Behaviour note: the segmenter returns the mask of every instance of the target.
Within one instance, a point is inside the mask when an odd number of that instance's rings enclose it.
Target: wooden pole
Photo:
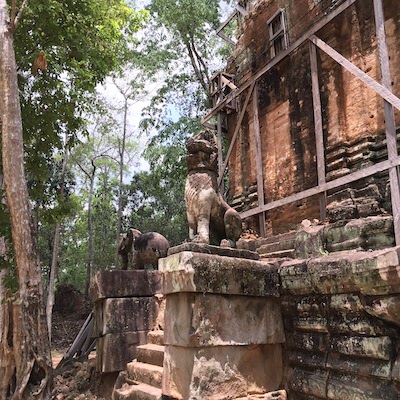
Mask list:
[[[396,96],[387,88],[380,84],[375,80],[352,63],[335,50],[322,40],[314,35],[309,38],[314,44],[326,53],[337,62],[355,76],[363,82],[382,97],[388,102],[395,107],[400,110],[400,99]]]
[[[314,120],[316,144],[317,166],[318,186],[326,183],[325,157],[324,150],[322,119],[322,115],[320,93],[318,75],[317,52],[316,46],[313,43],[309,42],[310,48],[310,59],[311,67],[312,89],[313,98]],[[326,215],[326,207],[327,203],[326,196],[326,192],[322,192],[319,196],[320,212],[320,221],[324,222]]]
[[[319,186],[314,187],[278,200],[270,202],[261,207],[257,207],[253,209],[240,213],[242,219],[254,215],[258,214],[261,212],[271,210],[281,206],[319,194],[326,191],[337,188],[361,179],[366,178],[377,173],[382,172],[400,165],[400,159],[399,157],[395,159],[383,161],[374,165],[362,169],[347,175],[328,182]]]
[[[224,172],[223,168],[223,164],[222,143],[222,123],[221,119],[222,119],[221,113],[220,111],[217,115],[217,133],[218,153],[218,177],[222,177]],[[224,189],[223,184],[223,180],[220,181],[219,189],[222,194]]]
[[[253,96],[253,125],[255,141],[256,153],[255,155],[256,159],[256,173],[257,185],[258,205],[263,207],[264,203],[264,193],[263,170],[262,155],[261,146],[260,127],[259,123],[258,102],[258,83],[256,83],[254,87]],[[266,236],[265,225],[266,220],[265,217],[265,213],[261,211],[259,218],[260,236],[264,237]]]
[[[382,86],[391,92],[391,79],[389,63],[389,58],[385,32],[384,19],[382,0],[373,0],[376,26],[376,32],[378,43],[378,51],[382,80]],[[391,196],[394,230],[396,245],[400,245],[400,192],[397,166],[389,169],[389,176],[391,192]],[[393,105],[386,100],[384,100],[384,108],[386,135],[389,160],[394,160],[398,158],[396,131],[394,112]]]
[[[243,107],[239,116],[235,129],[226,157],[225,161],[223,165],[222,172],[218,179],[218,187],[219,187],[223,178],[223,172],[225,171],[227,164],[238,134],[245,113],[251,96],[254,88],[255,82],[253,82],[249,89],[247,96],[243,105]]]

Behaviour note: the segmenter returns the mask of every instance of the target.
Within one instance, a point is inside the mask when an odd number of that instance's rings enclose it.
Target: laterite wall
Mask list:
[[[258,112],[260,125],[265,202],[270,202],[317,185],[314,127],[309,48],[307,41],[258,80],[259,90]],[[383,100],[323,52],[318,50],[318,63],[323,119],[327,180],[331,180],[384,160],[386,156],[384,137]],[[248,16],[241,17],[237,48],[227,70],[235,74],[239,85],[251,77],[271,59],[267,21],[280,8],[284,8],[286,13],[289,43],[293,43],[309,28],[327,13],[334,11],[343,1],[319,0],[262,0],[251,2]],[[317,35],[353,63],[374,78],[380,81],[374,13],[372,0],[358,0],[320,31]],[[387,182],[387,173],[354,183],[351,187],[328,193],[328,216],[331,221],[375,215],[390,211],[390,189]],[[250,102],[229,162],[230,194],[236,207],[241,211],[253,207],[257,202],[254,186],[256,179],[254,130],[252,106]],[[267,214],[267,232],[277,234],[291,229],[304,218],[319,218],[318,199],[312,198],[280,208]],[[385,24],[394,94],[400,96],[400,78],[397,72],[400,66],[400,2],[384,0]],[[228,138],[232,138],[238,114],[234,113],[228,116]],[[246,90],[239,99],[239,110],[246,94]],[[396,111],[396,121],[400,125],[400,115]]]

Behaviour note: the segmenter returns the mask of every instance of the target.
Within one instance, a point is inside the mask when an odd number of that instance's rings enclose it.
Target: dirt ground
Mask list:
[[[92,308],[90,301],[86,299],[84,295],[71,286],[65,285],[59,287],[56,294],[53,314],[52,333],[52,356],[54,371],[54,387],[52,399],[57,400],[70,400],[74,399],[89,400],[107,400],[99,394],[99,379],[96,369],[95,351],[90,355],[89,360],[82,362],[75,361],[68,364],[59,369],[57,367],[63,356],[78,334]]]

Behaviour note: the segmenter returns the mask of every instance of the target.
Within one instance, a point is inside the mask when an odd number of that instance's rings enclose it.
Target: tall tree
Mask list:
[[[0,104],[1,125],[2,133],[2,152],[3,170],[7,204],[10,215],[15,262],[17,268],[19,288],[18,295],[18,301],[20,312],[19,318],[13,320],[13,336],[16,341],[20,341],[20,348],[14,350],[16,387],[12,399],[21,399],[26,396],[28,386],[33,398],[46,399],[50,397],[52,368],[51,364],[50,347],[44,309],[40,264],[32,220],[24,168],[24,156],[21,113],[13,39],[13,35],[26,2],[24,1],[16,17],[15,10],[16,1],[13,1],[12,13],[10,17],[6,0],[0,0],[0,68],[0,96],[3,100]]]
[[[54,303],[55,291],[55,281],[57,269],[60,242],[62,222],[61,218],[58,218],[56,222],[53,245],[53,249],[51,265],[50,271],[47,291],[46,314],[49,338],[50,344],[52,337],[52,312]],[[63,202],[65,193],[64,183],[67,170],[68,156],[68,136],[66,133],[63,149],[63,156],[61,173],[60,180],[60,201]]]
[[[16,266],[19,289],[15,309],[19,308],[19,313],[14,313],[13,330],[14,355],[16,367],[7,389],[15,400],[26,397],[29,389],[31,398],[50,398],[51,374],[50,349],[45,319],[40,266],[36,243],[36,231],[32,224],[30,206],[24,168],[24,144],[31,192],[35,200],[41,197],[46,189],[42,183],[48,181],[47,172],[53,160],[54,150],[61,147],[62,136],[67,130],[71,135],[73,142],[77,134],[85,129],[83,114],[96,87],[111,72],[122,68],[132,49],[129,33],[137,30],[147,14],[135,12],[120,0],[88,0],[83,2],[50,0],[45,3],[39,0],[23,0],[18,11],[17,0],[0,0],[0,115],[2,140],[2,165],[12,230],[13,254]],[[24,121],[24,132],[22,131],[21,108]],[[23,132],[26,138],[23,144]],[[15,387],[10,384],[15,381]]]
[[[222,2],[218,0],[151,0],[148,8],[152,17],[152,23],[147,27],[152,33],[145,36],[144,45],[149,59],[153,60],[148,67],[160,70],[162,80],[148,107],[144,109],[140,128],[151,136],[144,154],[150,165],[150,172],[135,174],[131,186],[131,201],[138,205],[131,213],[131,223],[139,227],[144,226],[149,229],[148,222],[159,228],[172,243],[178,243],[187,237],[184,197],[184,184],[186,172],[186,151],[185,144],[188,138],[201,129],[200,120],[210,103],[210,92],[209,83],[210,75],[223,65],[222,53],[226,55],[226,45],[216,38],[214,31],[220,24],[220,9]],[[169,207],[172,199],[176,207]],[[172,229],[173,221],[178,228]]]
[[[117,132],[116,139],[116,144],[117,156],[116,161],[119,167],[118,197],[117,202],[117,221],[116,234],[115,257],[115,267],[118,268],[119,260],[119,255],[118,250],[121,233],[123,202],[124,173],[126,168],[126,164],[131,162],[134,154],[136,154],[137,147],[136,142],[132,142],[131,138],[132,134],[128,119],[128,113],[133,103],[144,96],[145,96],[143,75],[139,71],[134,78],[124,82],[124,79],[114,79],[113,82],[119,93],[122,97],[122,104],[120,108],[114,110],[117,112],[122,112],[122,132]]]
[[[97,116],[96,120],[87,136],[85,141],[83,141],[75,148],[74,152],[71,156],[72,160],[83,174],[83,177],[86,184],[87,198],[87,226],[88,242],[85,287],[85,294],[88,295],[89,291],[90,280],[93,270],[94,248],[93,215],[93,203],[95,192],[95,186],[99,164],[105,159],[114,158],[113,153],[114,147],[110,140],[110,132],[115,122],[104,110],[104,114]]]

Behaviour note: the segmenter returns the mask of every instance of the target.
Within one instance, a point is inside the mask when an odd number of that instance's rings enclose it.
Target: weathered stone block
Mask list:
[[[331,340],[330,346],[333,351],[347,355],[350,355],[385,360],[390,360],[394,349],[394,345],[392,339],[388,337],[369,337],[353,336],[349,337],[343,336],[338,337],[333,337]]]
[[[340,294],[338,295],[334,295],[330,297],[330,309],[335,312],[342,313],[347,312],[358,313],[364,311],[364,307],[361,303],[359,296],[354,294]]]
[[[158,300],[154,297],[138,297],[134,298],[114,298],[106,299],[95,304],[94,334],[98,337],[111,333],[118,333],[151,330],[155,327],[158,315],[159,307]]]
[[[300,317],[294,317],[291,324],[293,329],[295,329],[316,332],[328,332],[328,322],[327,318],[320,316],[304,316]],[[285,326],[288,326],[288,320],[289,319],[285,318]]]
[[[289,369],[287,379],[290,389],[298,392],[317,397],[318,398],[325,399],[326,389],[327,382],[329,373],[327,371],[318,369],[310,370],[306,370],[299,368]]]
[[[293,349],[296,348],[305,350],[313,352],[326,352],[328,348],[328,343],[329,337],[326,333],[306,332],[295,332],[291,333],[287,332],[286,339],[285,347]]]
[[[261,394],[279,389],[282,378],[282,362],[281,345],[238,346],[220,346],[200,349],[175,346],[166,346],[165,351],[164,363],[163,394],[176,399],[211,399],[215,400],[232,399],[239,397],[245,397],[249,394]]]
[[[160,293],[161,284],[159,271],[133,270],[118,270],[114,271],[101,271],[96,273],[91,283],[90,293],[92,301],[95,302],[105,298],[139,297],[140,296],[152,296],[155,294]]]
[[[328,296],[323,296],[320,295],[316,296],[305,296],[301,297],[293,296],[285,296],[281,304],[284,315],[284,320],[285,328],[290,331],[295,329],[322,332],[327,332],[328,318],[327,310],[328,306]]]
[[[364,252],[349,251],[337,253],[323,257],[303,261],[299,260],[287,261],[282,264],[279,270],[282,282],[283,292],[290,294],[309,294],[313,293],[334,294],[358,292],[371,295],[395,293],[400,293],[400,274],[399,247],[389,249]]]
[[[215,295],[210,294],[206,295],[190,293],[177,293],[167,296],[165,318],[165,329],[164,336],[165,344],[172,345],[190,347],[261,344],[280,343],[284,342],[284,334],[279,303],[276,298]]]
[[[386,379],[390,379],[391,367],[391,362],[387,360],[370,360],[366,361],[364,358],[360,357],[347,356],[342,354],[336,353],[329,353],[328,358],[326,365],[329,369],[338,371],[343,373],[347,373],[355,375],[366,376],[374,376],[380,378]]]
[[[291,366],[305,366],[318,369],[319,368],[324,369],[326,366],[326,353],[315,352],[301,351],[287,351],[286,356],[288,361]]]
[[[113,334],[108,334],[96,340],[96,363],[98,372],[104,373],[109,372],[121,371],[126,369],[126,364],[136,358],[137,351],[136,348],[141,344],[146,343],[147,331],[142,331],[138,332],[129,332]]]
[[[373,217],[358,218],[348,221],[339,221],[333,224],[327,225],[325,228],[327,251],[341,251],[358,248],[367,249],[380,249],[394,245],[393,230],[393,221],[391,216],[381,217],[383,216],[371,216]],[[357,205],[356,208],[365,207],[369,207],[366,205]]]
[[[325,244],[326,240],[324,230],[324,226],[310,226],[308,227],[304,227],[296,234],[295,249],[297,258],[303,258],[318,257],[322,255],[325,250]]]
[[[365,310],[372,315],[376,317],[395,324],[400,327],[400,295],[395,296],[383,296],[372,298],[367,298],[366,301]]]
[[[396,381],[396,382],[400,382],[400,352],[399,354],[398,352],[397,357],[394,363],[392,371],[392,379]],[[398,343],[396,348],[400,348],[400,343]]]
[[[162,290],[164,294],[183,292],[195,292],[237,295],[258,296],[279,296],[279,280],[277,268],[265,262],[198,253],[184,251],[159,260],[159,269],[162,275]]]
[[[242,238],[237,241],[237,248],[239,249],[248,250],[254,252],[256,251],[257,247],[257,241],[253,239],[244,239]],[[258,254],[257,252],[256,254]]]
[[[235,400],[287,400],[287,394],[285,390],[279,390],[277,391],[270,392],[263,394],[257,394],[249,395],[245,397],[238,398]]]
[[[397,335],[397,331],[378,319],[370,317],[364,312],[360,312],[360,314],[356,314],[330,315],[328,322],[328,328],[329,332],[339,334],[351,334],[373,336],[383,336],[387,335],[392,337]]]
[[[397,400],[399,393],[389,382],[383,380],[373,379],[369,377],[367,378],[363,378],[339,373],[337,374],[331,374],[329,377],[327,387],[327,399],[344,400],[354,399],[365,400]]]

